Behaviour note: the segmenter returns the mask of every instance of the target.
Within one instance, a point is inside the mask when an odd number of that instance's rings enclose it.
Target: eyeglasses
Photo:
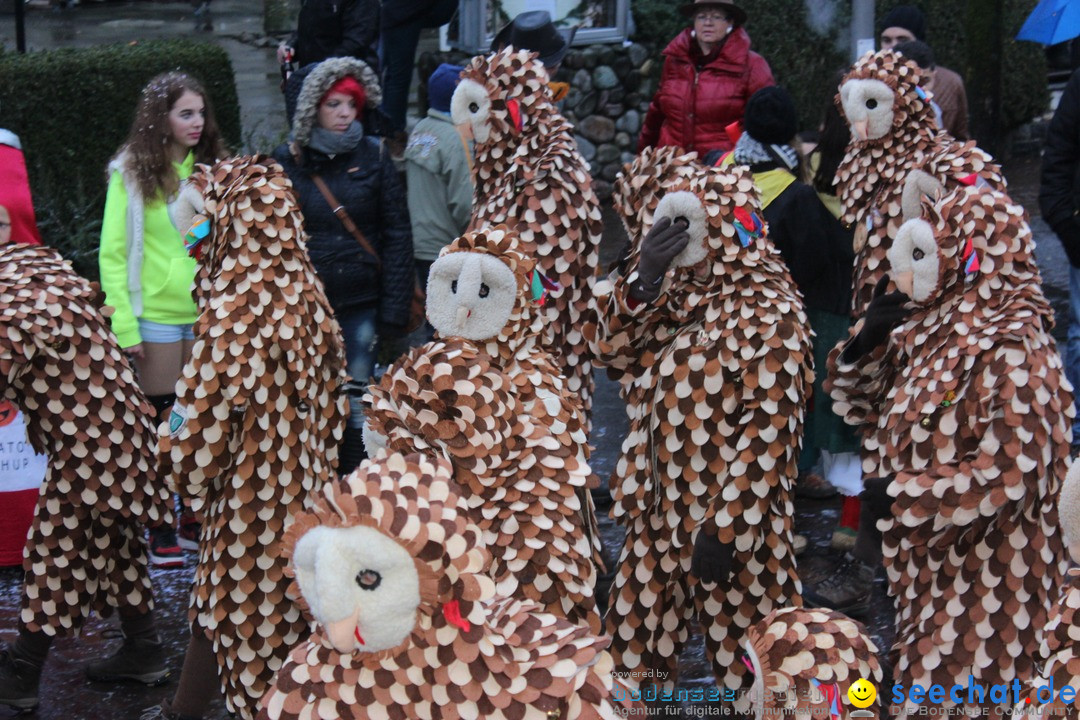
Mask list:
[[[695,21],[701,22],[705,22],[709,21],[714,22],[728,22],[729,20],[727,15],[721,12],[701,12],[694,16]]]

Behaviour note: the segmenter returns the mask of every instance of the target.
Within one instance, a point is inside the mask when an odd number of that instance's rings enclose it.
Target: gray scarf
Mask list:
[[[363,138],[364,134],[362,123],[354,120],[346,131],[340,133],[331,131],[318,126],[312,129],[308,146],[312,149],[330,156],[353,151],[357,147]]]
[[[792,171],[798,166],[798,156],[795,150],[789,145],[772,144],[767,147],[744,132],[737,142],[733,152],[733,160],[738,164],[750,166],[769,164],[776,164],[786,167],[787,170]]]

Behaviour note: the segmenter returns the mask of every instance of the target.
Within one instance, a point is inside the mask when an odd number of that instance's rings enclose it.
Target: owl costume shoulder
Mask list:
[[[338,484],[329,484],[311,512],[300,516],[284,538],[295,593],[302,596],[318,626],[310,639],[294,649],[266,698],[261,719],[302,720],[321,718],[472,718],[537,720],[617,717],[613,688],[626,688],[613,678],[607,639],[545,612],[533,602],[500,596],[485,569],[490,560],[481,530],[469,520],[471,513],[455,490],[448,461],[382,452]]]
[[[475,142],[474,205],[469,231],[504,224],[518,232],[522,252],[536,262],[538,271],[561,287],[543,308],[543,343],[561,365],[570,391],[579,395],[587,414],[591,405],[592,380],[590,360],[581,330],[588,321],[592,283],[598,266],[602,219],[587,163],[578,152],[572,127],[552,102],[546,69],[534,53],[508,48],[485,57],[476,57],[466,68],[450,104],[454,123],[470,127]]]
[[[615,518],[628,527],[607,621],[617,665],[631,672],[646,668],[674,676],[679,646],[686,639],[685,617],[695,609],[704,627],[707,651],[721,686],[741,687],[746,670],[737,657],[745,629],[775,608],[799,601],[800,591],[791,544],[793,513],[790,491],[795,476],[806,394],[812,382],[810,336],[803,304],[780,257],[764,231],[757,192],[748,168],[704,168],[672,147],[646,151],[624,170],[616,185],[616,205],[633,240],[626,275],[597,285],[597,330],[590,340],[595,357],[621,385],[631,425],[611,480]],[[636,279],[642,236],[662,217],[686,219],[690,242],[674,260],[654,302],[638,305],[628,294]],[[694,541],[703,532],[737,549],[730,579],[704,587],[688,575]],[[663,573],[640,574],[640,568],[665,568]]]
[[[963,187],[921,207],[921,214],[902,225],[888,253],[899,286],[912,297],[913,312],[884,344],[853,363],[844,363],[841,344],[830,354],[827,388],[848,423],[863,424],[863,477],[891,477],[892,514],[882,522],[884,562],[897,604],[896,681],[906,685],[948,683],[969,674],[985,685],[1030,680],[1048,611],[1067,567],[1054,499],[1066,468],[1073,405],[1054,340],[1049,334],[1051,311],[1043,295],[1024,209],[996,190]]]
[[[591,475],[581,409],[561,384],[561,377],[547,352],[535,342],[541,321],[533,297],[534,262],[519,251],[515,232],[503,227],[468,233],[451,244],[431,267],[427,316],[442,338],[417,349],[393,364],[369,393],[368,436],[396,452],[423,452],[449,459],[473,516],[494,556],[491,571],[501,594],[533,599],[555,613],[599,631],[600,620],[595,608],[595,527],[585,487]]]
[[[158,473],[157,444],[152,408],[138,384],[131,367],[102,312],[104,294],[81,277],[51,248],[18,244],[0,244],[0,393],[24,412],[30,445],[50,459],[25,549],[26,583],[20,618],[30,629],[53,635],[77,632],[92,612],[107,616],[119,605],[138,613],[148,613],[153,604],[142,525],[172,522],[171,495]]]
[[[886,255],[891,241],[902,222],[901,196],[906,178],[913,169],[930,174],[948,190],[969,183],[1005,190],[1005,179],[990,156],[975,146],[974,140],[962,144],[937,127],[929,91],[925,89],[927,78],[913,61],[889,50],[865,54],[841,81],[837,102],[853,133],[846,154],[837,171],[837,186],[843,209],[842,222],[855,226],[857,255],[853,307],[856,317],[862,314],[878,281],[888,270]]]
[[[273,158],[254,156],[224,160],[211,167],[201,167],[181,195],[175,221],[181,227],[206,225],[205,238],[193,245],[199,257],[195,293],[199,309],[193,353],[177,384],[177,397],[169,427],[160,440],[164,462],[180,491],[204,517],[189,615],[213,640],[228,709],[249,719],[289,649],[308,634],[308,624],[286,590],[283,573],[286,562],[276,541],[294,517],[333,475],[347,411],[345,358],[341,334],[306,251],[302,220],[290,182]],[[198,238],[189,232],[189,245]]]

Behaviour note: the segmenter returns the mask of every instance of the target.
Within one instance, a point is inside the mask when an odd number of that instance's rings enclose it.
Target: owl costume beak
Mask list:
[[[857,140],[862,141],[867,140],[867,130],[868,120],[864,119],[852,122],[852,128],[855,133]]]

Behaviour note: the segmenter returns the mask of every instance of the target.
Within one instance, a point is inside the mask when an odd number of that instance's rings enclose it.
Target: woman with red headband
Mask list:
[[[411,232],[405,193],[390,155],[378,138],[364,135],[364,112],[378,108],[382,94],[374,72],[364,62],[351,58],[332,58],[293,73],[286,86],[286,103],[293,127],[290,141],[280,146],[274,154],[292,180],[305,220],[309,254],[340,324],[345,340],[349,374],[350,416],[341,449],[339,471],[347,474],[363,459],[362,423],[364,418],[362,400],[372,375],[378,342],[400,338],[408,321],[415,283]],[[355,225],[356,233],[347,228],[346,218]],[[317,186],[321,179],[329,193]],[[333,212],[339,204],[345,213]],[[359,233],[368,247],[356,237]]]

